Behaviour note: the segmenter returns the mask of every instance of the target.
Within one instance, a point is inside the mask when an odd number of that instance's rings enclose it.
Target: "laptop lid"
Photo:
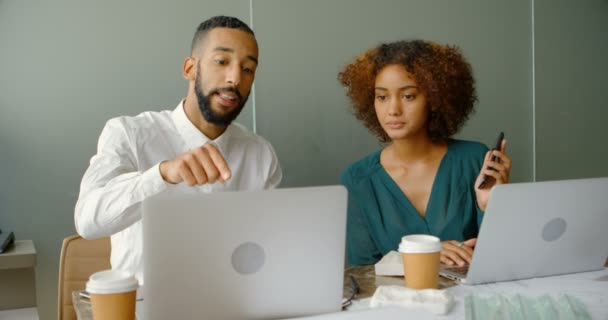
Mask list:
[[[481,227],[475,251],[466,279],[463,283],[474,284],[522,279],[597,270],[603,269],[608,253],[608,178],[584,179],[498,185],[493,188]]]
[[[146,320],[165,319],[275,319],[335,312],[341,309],[345,244],[347,193],[343,186],[330,186],[247,192],[227,192],[208,194],[161,195],[144,202],[143,227],[144,283],[145,287],[144,316]]]

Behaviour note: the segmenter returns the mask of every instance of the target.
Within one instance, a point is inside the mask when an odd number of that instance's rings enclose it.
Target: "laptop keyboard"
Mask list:
[[[459,266],[454,267],[450,267],[446,269],[450,271],[452,271],[451,272],[459,274],[463,276],[467,276],[466,275],[469,269],[469,268],[468,264],[467,266],[457,267]]]

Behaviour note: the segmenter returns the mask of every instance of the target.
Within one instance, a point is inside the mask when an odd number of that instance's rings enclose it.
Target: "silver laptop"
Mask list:
[[[347,194],[343,186],[328,186],[248,192],[227,192],[206,194],[161,195],[144,202],[143,227],[143,249],[145,294],[143,304],[145,320],[188,319],[280,319],[341,311],[345,246]]]
[[[465,275],[466,268],[454,268],[442,267],[441,275],[466,284],[478,284],[590,271],[603,269],[608,253],[608,178],[585,179],[499,185],[493,188],[481,227],[472,261]]]

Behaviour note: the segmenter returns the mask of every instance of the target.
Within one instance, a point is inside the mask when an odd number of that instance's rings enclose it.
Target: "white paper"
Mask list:
[[[375,264],[375,275],[392,276],[404,276],[404,272],[403,267],[402,258],[400,253],[396,251],[391,251],[383,257],[379,262]]]

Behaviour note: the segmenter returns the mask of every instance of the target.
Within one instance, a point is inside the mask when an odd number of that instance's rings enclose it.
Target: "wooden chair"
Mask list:
[[[75,290],[80,290],[85,289],[89,276],[95,272],[111,268],[110,261],[110,256],[111,246],[109,237],[95,240],[86,240],[77,235],[64,238],[60,258],[58,294],[58,320],[76,320],[76,315],[72,303],[72,292]]]

